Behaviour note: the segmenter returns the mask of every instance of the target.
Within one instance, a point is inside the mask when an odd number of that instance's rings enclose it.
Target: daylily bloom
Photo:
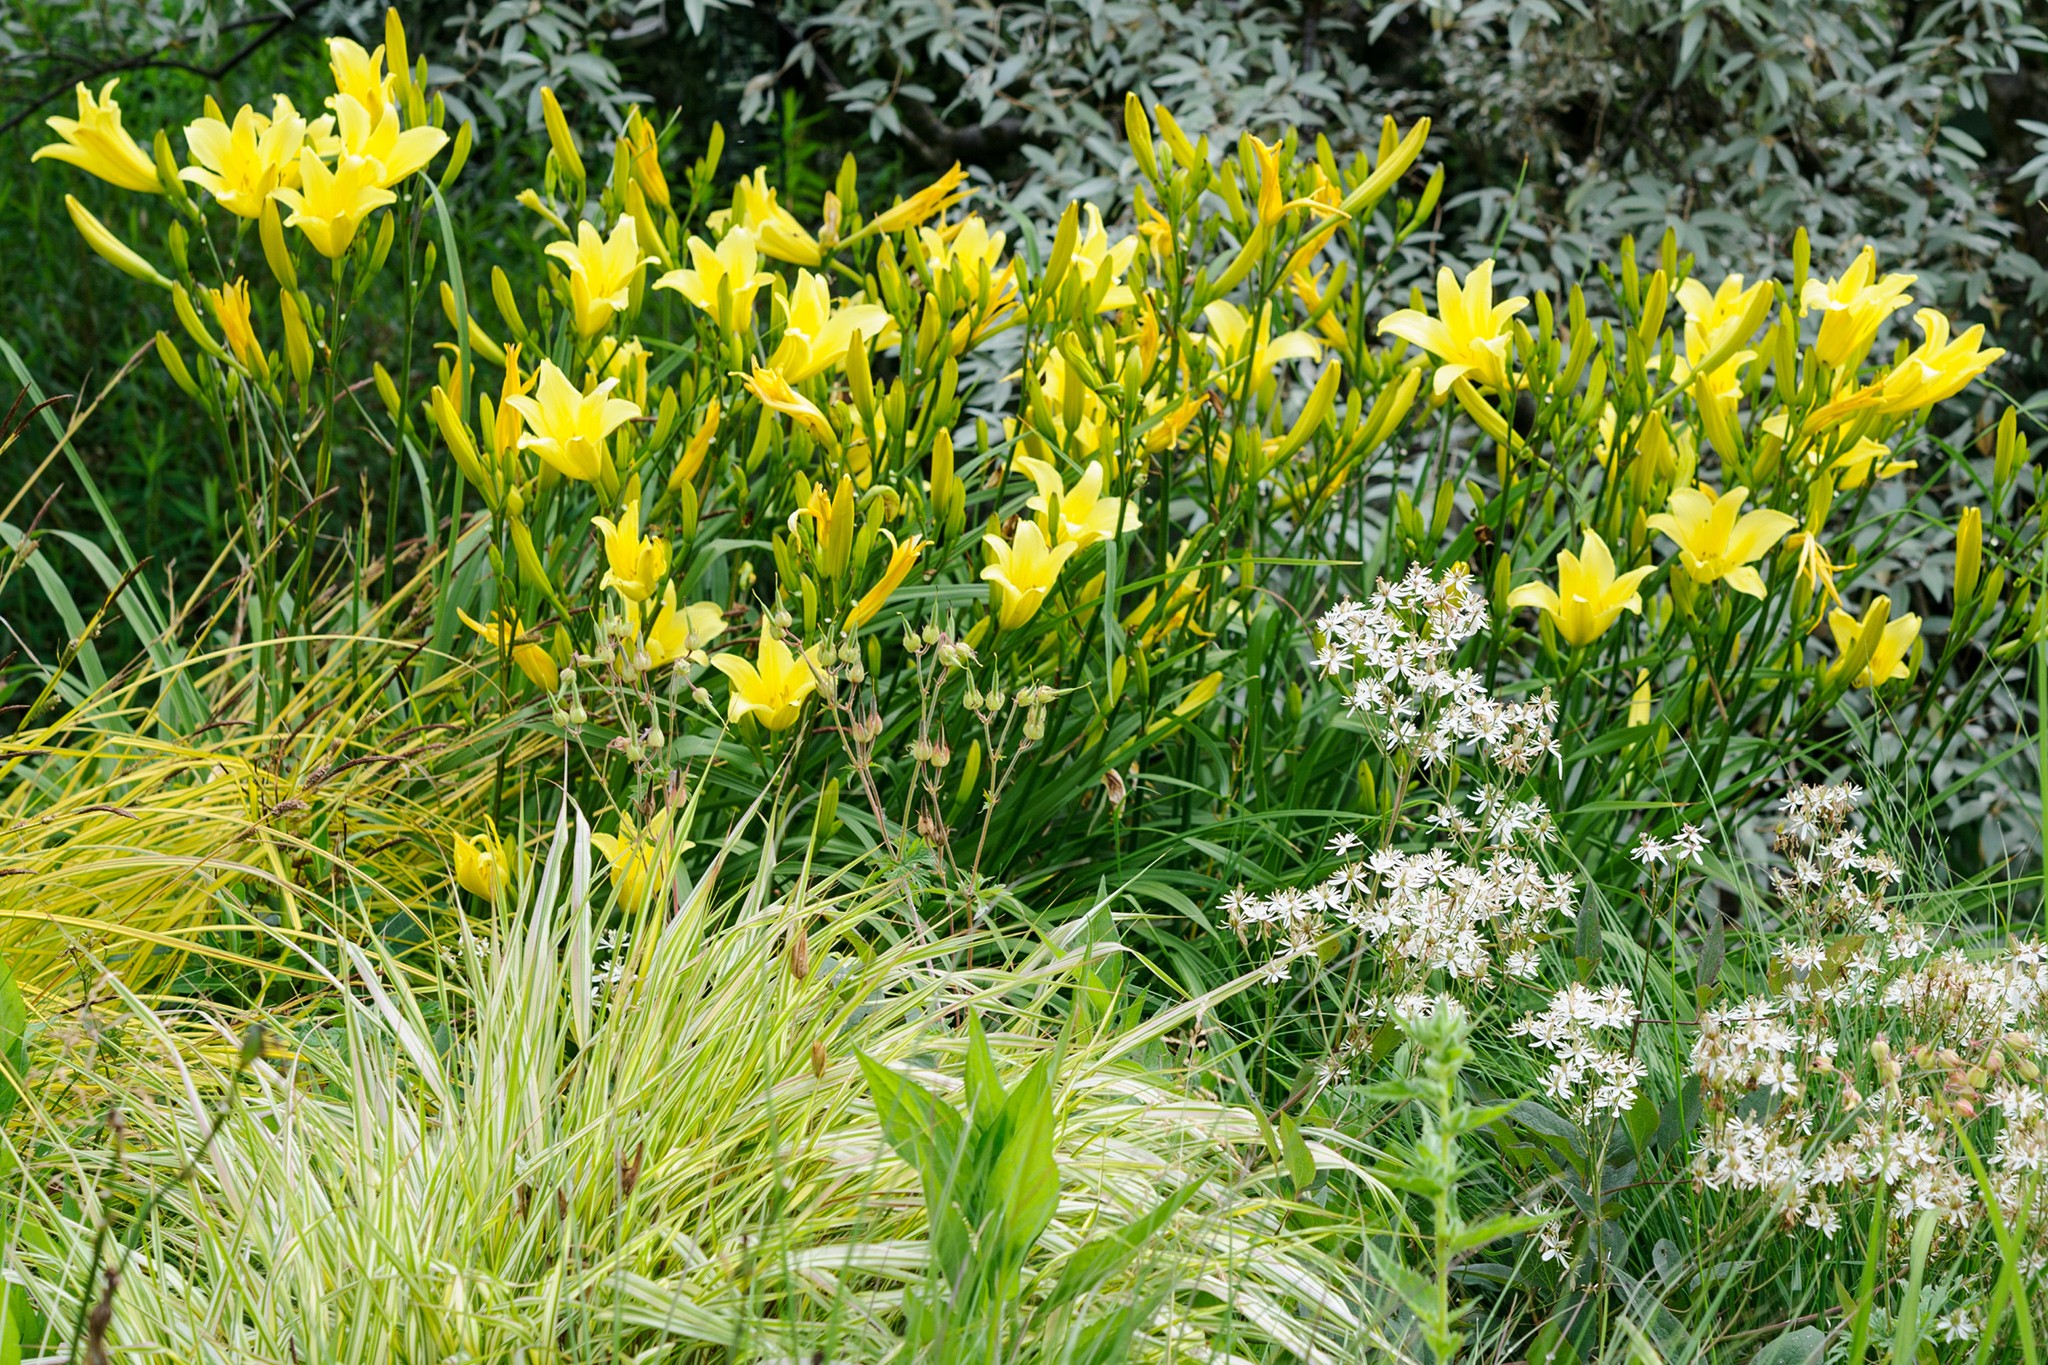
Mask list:
[[[111,94],[120,81],[110,78],[101,89],[97,101],[83,82],[77,85],[78,118],[52,116],[45,121],[62,141],[40,147],[31,157],[32,162],[48,158],[66,162],[120,188],[146,193],[162,193],[155,162],[122,127],[121,110]]]
[[[654,260],[639,250],[636,219],[623,214],[607,239],[589,222],[578,223],[576,243],[557,241],[548,245],[545,254],[561,262],[568,273],[572,311],[579,335],[587,339],[605,331],[615,316],[629,306],[632,287],[643,269]]]
[[[679,608],[675,584],[671,581],[663,585],[659,609],[647,630],[644,645],[650,669],[659,669],[686,659],[702,663],[704,648],[727,628],[723,613],[715,603],[701,600]],[[628,599],[628,615],[638,629],[643,608]]]
[[[615,589],[628,600],[637,603],[650,598],[669,570],[670,548],[665,538],[640,536],[640,503],[635,499],[627,502],[617,522],[601,516],[592,517],[592,524],[602,532],[608,567],[599,587]]]
[[[195,164],[181,169],[179,177],[208,191],[226,210],[242,218],[255,219],[275,189],[298,183],[298,154],[310,135],[310,126],[284,95],[277,95],[268,116],[247,105],[238,110],[231,125],[215,117],[202,118],[187,125],[183,133]]]
[[[957,162],[935,182],[879,214],[868,223],[867,231],[877,233],[895,233],[918,225],[966,197],[966,193],[954,193],[967,177]]]
[[[331,37],[327,40],[330,70],[338,94],[329,100],[330,107],[339,99],[352,99],[365,108],[380,111],[390,105],[395,77],[384,72],[385,49],[383,44],[368,52],[359,44],[345,37]]]
[[[476,834],[455,837],[452,849],[455,882],[462,888],[486,900],[494,900],[507,884],[507,867],[503,849],[495,830],[487,827]]]
[[[1020,522],[1010,542],[995,534],[984,535],[984,544],[994,561],[981,570],[981,577],[993,585],[998,605],[997,617],[1001,628],[1014,629],[1027,623],[1038,611],[1057,580],[1062,566],[1078,548],[1072,541],[1050,547],[1036,522]]]
[[[209,306],[222,330],[229,349],[244,366],[253,370],[259,368],[263,360],[262,350],[254,334],[248,281],[239,277],[230,285],[204,291]]]
[[[544,691],[553,692],[560,677],[552,658],[543,646],[532,642],[523,642],[519,639],[525,632],[517,619],[504,620],[495,615],[487,622],[480,622],[458,608],[458,615],[464,624],[492,646],[494,652],[503,653],[509,645],[512,661],[529,680]]]
[[[1845,658],[1856,650],[1866,631],[1872,628],[1881,616],[1886,618],[1879,641],[1868,663],[1852,683],[1854,687],[1871,688],[1912,674],[1906,661],[1913,644],[1919,637],[1922,621],[1918,615],[1909,613],[1895,620],[1889,619],[1890,599],[1883,594],[1872,598],[1861,621],[1842,611],[1831,611],[1828,618],[1831,633],[1839,654]]]
[[[1642,603],[1636,586],[1655,569],[1648,565],[1618,575],[1609,549],[1599,535],[1587,527],[1579,555],[1562,549],[1558,556],[1558,588],[1537,581],[1517,588],[1508,596],[1509,607],[1535,607],[1551,616],[1561,637],[1576,647],[1594,642],[1610,628],[1623,611],[1640,613]]]
[[[1138,510],[1120,498],[1100,496],[1105,477],[1100,461],[1090,461],[1078,482],[1068,489],[1052,463],[1021,455],[1014,460],[1017,469],[1035,482],[1039,491],[1025,505],[1043,517],[1056,498],[1059,524],[1053,529],[1056,543],[1072,544],[1077,551],[1125,532],[1136,530],[1140,524]]]
[[[753,233],[762,254],[785,263],[810,267],[819,266],[822,258],[817,240],[789,212],[778,204],[776,191],[767,186],[765,168],[757,168],[751,176],[742,179],[736,184],[734,206],[730,211],[712,215],[709,225],[715,230],[743,229]]]
[[[1903,359],[1880,383],[1880,398],[1875,411],[1888,415],[1925,410],[1957,393],[2006,353],[2002,348],[1980,349],[1985,330],[1980,323],[1951,341],[1949,319],[1936,309],[1921,309],[1915,315],[1915,321],[1924,334],[1923,343]]]
[[[605,465],[605,441],[618,426],[641,415],[638,405],[610,396],[618,381],[607,377],[586,393],[577,387],[551,360],[541,361],[535,395],[507,395],[503,401],[520,415],[528,430],[519,437],[519,448],[531,450],[567,477],[587,482],[596,480]]]
[[[1242,310],[1228,300],[1216,300],[1205,307],[1202,313],[1209,324],[1209,344],[1225,364],[1245,363],[1252,378],[1251,389],[1263,398],[1273,388],[1273,373],[1281,364],[1299,360],[1320,361],[1323,345],[1303,331],[1292,330],[1275,337],[1271,335],[1271,303],[1262,306],[1255,329]]]
[[[621,811],[618,834],[592,833],[589,840],[607,859],[619,909],[637,914],[646,908],[651,897],[665,879],[677,856],[694,846],[691,841],[674,839],[671,828],[672,816],[665,806],[651,817],[644,829],[637,827],[630,814]]]
[[[1103,225],[1100,209],[1094,203],[1087,203],[1082,211],[1087,221],[1087,229],[1079,235],[1072,255],[1070,267],[1090,292],[1097,287],[1097,281],[1106,274],[1107,281],[1104,294],[1097,305],[1098,311],[1107,311],[1132,305],[1135,301],[1133,290],[1120,282],[1135,256],[1139,243],[1138,236],[1128,235],[1112,244]]]
[[[795,724],[808,697],[817,689],[818,682],[811,659],[793,652],[765,626],[754,661],[727,652],[712,656],[710,663],[730,680],[728,719],[735,723],[750,716],[770,731],[779,732]]]
[[[836,437],[829,422],[818,407],[794,388],[785,377],[772,369],[758,368],[743,378],[743,386],[767,407],[792,419],[827,446],[836,445]]]
[[[1693,580],[1702,584],[1725,580],[1731,589],[1759,599],[1765,597],[1764,583],[1753,565],[1799,523],[1796,518],[1779,511],[1764,509],[1740,512],[1750,490],[1739,486],[1718,497],[1710,487],[1675,488],[1669,498],[1669,511],[1649,516],[1647,524],[1679,545],[1683,567]]]
[[[1839,472],[1838,487],[1847,490],[1861,488],[1874,474],[1878,479],[1890,478],[1917,467],[1917,461],[1897,461],[1887,458],[1893,453],[1890,446],[1866,436],[1860,439],[1848,450],[1836,458],[1830,467]]]
[[[402,129],[396,108],[386,104],[370,110],[352,96],[342,95],[331,100],[336,115],[340,162],[358,161],[370,168],[368,178],[381,188],[391,188],[425,167],[448,143],[448,135],[439,128],[425,126]]]
[[[657,278],[655,288],[673,290],[711,316],[721,328],[731,333],[750,322],[757,291],[772,282],[773,275],[760,270],[756,236],[745,228],[735,228],[727,232],[714,248],[693,235],[686,244],[693,266],[669,271]],[[721,306],[721,285],[730,299],[729,309]]]
[[[1896,273],[1876,279],[1877,264],[1874,248],[1866,245],[1843,276],[1825,281],[1808,280],[1800,299],[1802,315],[1819,309],[1824,315],[1814,349],[1822,361],[1834,367],[1854,364],[1865,354],[1880,325],[1890,314],[1912,303],[1906,291],[1918,277]]]
[[[851,630],[860,628],[875,616],[906,578],[918,559],[925,544],[922,535],[913,535],[906,541],[898,542],[892,533],[885,529],[881,533],[890,541],[891,555],[882,576],[855,604],[848,615],[847,626]]]
[[[395,202],[395,194],[376,183],[378,170],[374,163],[346,159],[331,171],[308,147],[299,152],[299,187],[278,189],[275,196],[293,210],[285,224],[300,228],[317,251],[333,260],[347,252],[362,221],[379,208]]]
[[[1732,274],[1724,279],[1711,293],[1697,279],[1688,279],[1678,286],[1676,297],[1687,320],[1698,324],[1706,337],[1717,344],[1722,329],[1745,318],[1759,294],[1770,289],[1770,281],[1760,281],[1745,288],[1742,274]]]
[[[841,363],[852,344],[864,344],[891,327],[889,311],[879,305],[856,301],[833,306],[825,276],[800,269],[796,284],[787,297],[784,332],[767,365],[793,383],[800,383]]]
[[[1472,268],[1461,287],[1449,267],[1441,267],[1437,279],[1438,318],[1413,309],[1399,310],[1379,322],[1378,334],[1399,336],[1438,358],[1433,384],[1436,397],[1444,397],[1459,378],[1469,377],[1473,383],[1504,391],[1510,384],[1505,361],[1512,340],[1508,322],[1527,306],[1527,299],[1519,295],[1494,304],[1492,278],[1494,262],[1489,259]]]

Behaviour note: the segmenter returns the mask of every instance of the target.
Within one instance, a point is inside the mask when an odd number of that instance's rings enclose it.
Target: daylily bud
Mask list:
[[[1953,600],[1959,611],[1972,600],[1978,586],[1982,559],[1982,519],[1980,509],[1974,506],[1964,509],[1959,520],[1956,536]]]
[[[124,243],[74,197],[66,194],[65,204],[75,226],[88,245],[100,256],[125,274],[167,289],[172,287],[172,282],[148,262]]]
[[[556,161],[565,176],[579,185],[587,179],[585,169],[556,96],[550,87],[544,86],[539,90],[544,120]]]

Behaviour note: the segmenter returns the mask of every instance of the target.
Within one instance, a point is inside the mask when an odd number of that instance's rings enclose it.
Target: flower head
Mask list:
[[[327,40],[330,70],[338,94],[329,99],[330,106],[343,99],[353,100],[366,109],[380,112],[391,104],[395,76],[384,72],[385,50],[383,44],[367,52],[359,43],[344,37],[331,37]]]
[[[711,226],[716,230],[746,229],[757,239],[761,253],[773,259],[800,266],[815,267],[821,263],[822,255],[817,241],[788,210],[778,204],[776,191],[767,186],[765,168],[757,168],[750,177],[743,178],[736,186],[733,207],[728,213],[712,215]]]
[[[62,141],[42,146],[31,157],[32,162],[48,158],[66,162],[120,188],[146,193],[162,193],[154,159],[123,129],[121,111],[112,94],[119,79],[110,79],[103,85],[97,100],[82,82],[76,88],[78,115],[76,119],[53,115],[45,121]]]
[[[1750,490],[1739,486],[1718,497],[1710,487],[1676,488],[1669,497],[1669,511],[1649,516],[1647,524],[1679,545],[1683,567],[1693,580],[1702,584],[1725,580],[1731,589],[1761,599],[1764,595],[1763,581],[1753,565],[1798,524],[1797,519],[1779,511],[1763,509],[1740,512]]]
[[[916,563],[925,544],[922,535],[913,535],[907,540],[900,542],[886,529],[881,532],[889,541],[891,548],[890,558],[881,577],[855,604],[847,616],[848,630],[856,630],[873,618],[906,578]]]
[[[340,162],[362,162],[369,180],[380,187],[389,189],[425,167],[449,141],[443,129],[425,126],[403,129],[396,108],[387,104],[370,109],[351,96],[336,96],[331,102],[335,110]]]
[[[993,561],[981,571],[981,577],[993,585],[998,605],[998,622],[1002,629],[1014,629],[1027,623],[1038,611],[1057,580],[1063,564],[1079,548],[1071,541],[1050,547],[1036,522],[1019,522],[1011,541],[989,533],[983,541]]]
[[[665,879],[677,856],[694,846],[690,841],[673,838],[670,811],[664,807],[651,817],[644,829],[637,827],[630,814],[621,812],[617,834],[591,833],[590,840],[607,858],[619,908],[628,913],[638,913],[646,908],[651,897]]]
[[[715,603],[701,600],[679,608],[674,581],[663,584],[659,609],[647,629],[644,643],[650,669],[659,669],[686,659],[700,663],[705,662],[702,650],[726,629],[723,613]],[[637,629],[643,610],[641,605],[628,598],[628,612]]]
[[[1824,315],[1814,349],[1821,360],[1834,367],[1853,365],[1863,357],[1884,319],[1913,301],[1906,291],[1916,280],[1916,276],[1893,274],[1878,279],[1875,249],[1866,245],[1844,275],[1825,281],[1807,280],[1801,295],[1801,314],[1819,311]]]
[[[183,133],[194,163],[179,171],[180,178],[201,187],[232,214],[255,220],[275,189],[298,184],[298,155],[313,130],[287,97],[278,95],[268,116],[247,105],[238,110],[231,125],[217,117],[205,117],[188,124]]]
[[[559,674],[552,657],[544,647],[534,642],[520,640],[525,632],[517,618],[502,619],[495,615],[488,622],[480,622],[458,608],[458,616],[465,625],[490,644],[494,652],[501,654],[509,648],[513,662],[529,680],[544,691],[553,692],[559,680]]]
[[[1829,612],[1830,631],[1839,654],[1845,659],[1856,651],[1867,633],[1883,622],[1881,635],[1868,662],[1852,682],[1854,687],[1873,688],[1894,680],[1910,676],[1913,670],[1908,666],[1907,657],[1919,635],[1922,622],[1918,615],[1909,613],[1896,619],[1889,619],[1890,601],[1886,594],[1873,597],[1861,621],[1840,610]]]
[[[1263,396],[1271,389],[1273,372],[1283,363],[1305,359],[1316,362],[1322,356],[1322,344],[1305,332],[1293,330],[1276,337],[1271,335],[1271,303],[1262,306],[1255,325],[1234,303],[1219,299],[1206,306],[1202,312],[1209,325],[1209,343],[1224,364],[1245,364],[1251,375],[1251,389]]]
[[[1104,291],[1096,306],[1101,312],[1131,306],[1135,301],[1134,292],[1120,280],[1135,256],[1140,239],[1132,234],[1112,243],[1103,224],[1100,209],[1091,202],[1082,209],[1088,225],[1079,235],[1069,265],[1091,297],[1098,287]]]
[[[377,183],[382,169],[372,162],[346,158],[332,170],[309,148],[301,148],[298,160],[300,184],[295,188],[278,188],[275,196],[293,210],[285,223],[300,228],[314,248],[332,260],[347,252],[361,223],[377,209],[395,202],[395,194]]]
[[[503,401],[520,415],[528,430],[519,437],[520,449],[530,449],[567,477],[588,482],[596,480],[606,464],[605,441],[618,426],[641,415],[638,405],[610,396],[618,380],[605,378],[587,392],[580,389],[550,360],[542,360],[534,395],[508,395]]]
[[[495,899],[506,886],[508,869],[502,845],[494,829],[487,825],[482,831],[473,834],[456,836],[452,848],[455,880],[458,886],[487,901]]]
[[[1058,525],[1053,528],[1055,543],[1071,544],[1078,550],[1140,527],[1138,510],[1121,498],[1101,496],[1105,470],[1099,461],[1091,461],[1079,480],[1070,488],[1066,487],[1056,469],[1048,462],[1021,455],[1014,461],[1018,470],[1033,480],[1039,491],[1025,504],[1043,518],[1057,502]]]
[[[248,281],[239,277],[231,284],[203,291],[210,309],[221,328],[229,349],[240,363],[253,370],[262,362],[262,350],[254,334]]]
[[[579,222],[576,242],[555,241],[546,248],[546,254],[562,263],[568,274],[572,312],[579,335],[587,339],[605,331],[615,316],[629,306],[632,288],[644,268],[654,259],[640,252],[635,218],[623,214],[607,239],[590,222]]]
[[[885,308],[858,300],[834,305],[824,276],[800,269],[796,283],[786,299],[784,334],[767,364],[793,383],[800,383],[841,363],[851,346],[883,334],[893,323]]]
[[[966,198],[972,191],[958,191],[967,175],[957,161],[938,180],[876,216],[868,225],[867,231],[878,233],[894,233],[915,227]]]
[[[715,654],[709,662],[730,679],[729,720],[736,723],[750,715],[769,731],[780,732],[795,724],[808,697],[818,688],[816,663],[806,655],[794,654],[781,640],[765,628],[754,661],[728,653]]]
[[[668,572],[670,553],[668,542],[658,537],[643,538],[640,534],[640,502],[635,499],[627,502],[617,522],[601,516],[593,517],[592,524],[602,532],[608,567],[600,586],[615,589],[627,600],[638,603],[651,597]]]
[[[823,412],[810,400],[794,388],[787,378],[772,368],[758,367],[743,379],[743,386],[768,408],[790,418],[827,446],[836,446],[836,437]]]
[[[771,283],[774,277],[760,270],[758,244],[754,233],[741,227],[729,230],[715,248],[692,236],[686,245],[693,266],[669,271],[658,278],[654,287],[675,291],[712,317],[722,329],[732,332],[750,323],[755,298],[761,288]]]
[[[1436,357],[1440,361],[1433,380],[1435,394],[1441,399],[1459,378],[1469,378],[1473,383],[1499,389],[1510,387],[1505,361],[1512,340],[1507,322],[1527,306],[1527,300],[1519,295],[1494,304],[1492,278],[1494,262],[1489,259],[1472,268],[1461,287],[1449,267],[1440,267],[1437,282],[1438,318],[1413,309],[1399,310],[1380,321],[1379,335],[1391,334],[1408,341]]]
[[[1560,635],[1569,643],[1578,647],[1595,641],[1611,627],[1623,611],[1640,612],[1642,603],[1636,586],[1655,569],[1647,565],[1618,575],[1609,549],[1598,534],[1587,527],[1579,555],[1562,549],[1558,556],[1558,588],[1538,582],[1523,585],[1509,594],[1510,607],[1536,607],[1551,617]]]
[[[1881,381],[1877,413],[1892,415],[1927,409],[1959,392],[2006,353],[2002,348],[1981,349],[1985,328],[1976,324],[1951,341],[1949,319],[1936,309],[1919,309],[1914,320],[1925,336],[1922,344],[1910,353]]]
[[[1830,467],[1838,472],[1838,487],[1844,489],[1861,488],[1874,474],[1878,479],[1890,478],[1917,467],[1917,461],[1898,461],[1890,459],[1892,447],[1866,436],[1833,460]]]

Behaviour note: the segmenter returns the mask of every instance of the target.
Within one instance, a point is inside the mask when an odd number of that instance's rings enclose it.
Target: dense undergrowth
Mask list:
[[[111,88],[84,89],[39,156],[87,248],[137,282],[162,327],[139,368],[198,413],[221,469],[203,567],[140,559],[77,436],[91,402],[47,400],[29,366],[0,442],[36,467],[0,518],[0,590],[61,626],[53,648],[17,630],[0,796],[0,1079],[8,1182],[0,1359],[324,1360],[2038,1360],[2043,1270],[2035,1205],[2048,1147],[2040,804],[2048,597],[2032,418],[1983,398],[1997,339],[1914,302],[1910,262],[1814,258],[1802,232],[1772,278],[1700,277],[1677,235],[1618,243],[1595,288],[1497,298],[1491,260],[1429,262],[1446,179],[1423,119],[1350,156],[1292,132],[1215,147],[1133,96],[1121,131],[1141,184],[1035,223],[950,173],[882,203],[849,156],[813,215],[639,108],[607,140],[580,137],[550,88],[515,231],[473,232],[454,202],[499,179],[392,17],[375,51],[337,39],[320,105],[252,91],[138,129]],[[70,479],[104,517],[94,534],[40,524],[42,478]]]

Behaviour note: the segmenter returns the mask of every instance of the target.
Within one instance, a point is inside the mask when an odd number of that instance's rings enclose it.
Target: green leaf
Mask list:
[[[1054,1288],[1042,1305],[1041,1312],[1058,1307],[1091,1290],[1130,1264],[1144,1244],[1188,1201],[1200,1186],[1200,1181],[1190,1181],[1162,1200],[1141,1218],[1081,1246],[1067,1258]]]
[[[1058,1203],[1058,1170],[1052,1154],[1054,1119],[1052,1104],[1049,1059],[1041,1060],[1008,1097],[1004,1141],[990,1169],[990,1201],[1001,1211],[1004,1230],[1003,1263],[1008,1270],[1019,1267],[1052,1218]]]
[[[1282,1112],[1277,1123],[1285,1163],[1297,1194],[1308,1189],[1316,1180],[1317,1170],[1313,1156],[1302,1137],[1298,1125],[1292,1116]]]
[[[1787,1332],[1762,1346],[1752,1358],[1751,1365],[1818,1365],[1825,1357],[1827,1339],[1825,1334],[1813,1326],[1803,1326]]]
[[[24,999],[12,969],[4,960],[0,960],[0,1118],[10,1112],[20,1097],[18,1083],[25,1079],[27,1069],[26,1046],[27,1013]]]
[[[1531,1231],[1550,1221],[1547,1215],[1502,1214],[1465,1226],[1449,1239],[1449,1252],[1454,1255],[1478,1248],[1498,1239]]]

